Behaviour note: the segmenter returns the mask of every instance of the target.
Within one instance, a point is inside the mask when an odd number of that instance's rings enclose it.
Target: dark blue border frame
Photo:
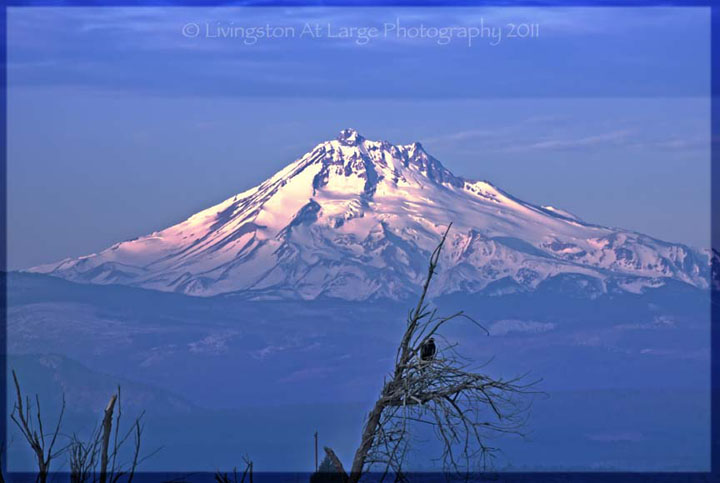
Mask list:
[[[2,67],[0,105],[0,242],[0,306],[2,310],[0,336],[0,415],[0,435],[7,435],[6,379],[7,277],[7,44],[7,7],[60,6],[322,6],[422,6],[445,7],[476,6],[595,7],[628,6],[640,7],[665,6],[688,7],[711,7],[711,237],[711,249],[720,251],[720,219],[714,215],[720,211],[720,105],[717,100],[720,95],[720,5],[714,5],[712,0],[451,0],[258,0],[233,1],[211,0],[106,0],[7,0],[0,8],[0,63]],[[618,481],[707,482],[720,481],[720,416],[720,349],[720,290],[713,289],[711,293],[711,471],[691,473],[628,473],[622,472],[602,473],[580,472],[504,473],[482,476],[489,481],[599,482],[604,481]],[[197,474],[143,473],[135,476],[137,482],[168,481],[215,481],[211,473]],[[289,474],[258,474],[255,479],[278,481],[307,481],[308,474],[295,473]],[[8,481],[34,481],[34,477],[27,474],[6,474],[6,453],[4,442],[0,450],[0,471],[8,477]],[[446,481],[443,475],[418,474],[416,479],[424,481]],[[720,280],[719,267],[713,267],[713,280]]]

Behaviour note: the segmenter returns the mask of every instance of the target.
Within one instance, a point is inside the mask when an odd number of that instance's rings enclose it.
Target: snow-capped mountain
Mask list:
[[[676,280],[702,289],[709,288],[711,252],[695,250],[680,244],[667,243],[642,234],[590,224],[563,210],[525,203],[485,181],[472,181],[454,175],[417,143],[402,145],[367,140],[353,130],[343,130],[337,139],[321,143],[263,183],[196,214],[181,223],[143,237],[119,243],[99,253],[29,269],[74,281],[101,284],[122,284],[202,296],[239,292],[254,298],[280,297],[312,299],[323,296],[354,300],[382,297],[401,299],[417,291],[426,273],[427,259],[449,222],[453,222],[434,293],[471,292],[497,293],[535,289],[550,282],[598,293],[616,290],[638,292]]]

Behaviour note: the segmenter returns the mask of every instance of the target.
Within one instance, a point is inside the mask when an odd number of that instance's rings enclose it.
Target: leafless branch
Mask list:
[[[101,458],[100,475],[100,483],[106,483],[107,479],[108,459],[108,451],[111,433],[114,408],[118,398],[118,394],[113,394],[110,399],[106,408],[105,409],[102,424]]]
[[[144,427],[142,423],[143,411],[126,431],[121,431],[122,402],[120,387],[116,393],[112,395],[103,413],[103,418],[99,427],[91,433],[89,439],[85,442],[74,436],[70,446],[71,482],[76,483],[101,481],[116,483],[122,478],[128,483],[132,483],[138,466],[144,461],[155,454],[159,449],[140,458],[142,435]],[[130,455],[130,461],[126,463],[119,463],[119,456],[126,444],[132,438],[133,444]],[[113,418],[115,422],[113,429]]]
[[[245,483],[247,478],[248,483],[253,483],[253,463],[251,459],[247,456],[243,456],[243,460],[245,464],[245,469],[239,481],[237,468],[233,468],[232,479],[228,473],[216,472],[215,477],[215,481],[218,483]]]
[[[69,448],[70,483],[84,483],[92,481],[100,452],[100,429],[93,431],[91,438],[87,442],[80,440],[77,435],[73,434]]]
[[[431,280],[436,273],[442,249],[450,229],[449,225],[440,242],[431,254],[427,275],[417,305],[409,312],[406,328],[397,350],[394,369],[387,379],[381,392],[365,423],[360,444],[355,454],[350,472],[347,475],[335,455],[337,471],[346,475],[348,482],[355,483],[370,469],[383,469],[383,478],[390,472],[395,473],[396,481],[405,479],[402,468],[408,450],[410,425],[419,423],[432,426],[442,446],[442,460],[447,471],[454,473],[467,473],[478,464],[485,470],[495,450],[486,442],[493,433],[519,433],[524,424],[527,407],[524,396],[533,393],[534,382],[527,382],[524,376],[511,379],[493,379],[480,371],[485,365],[475,365],[456,351],[457,344],[448,342],[441,332],[445,325],[460,319],[469,321],[487,332],[484,327],[461,311],[448,316],[439,316],[436,309],[431,309],[426,300]],[[434,344],[434,339],[441,341],[441,345],[431,358],[420,357],[422,349],[430,340]],[[329,457],[335,454],[326,447]]]
[[[16,401],[11,415],[12,419],[35,454],[38,468],[38,475],[37,480],[42,483],[46,482],[52,460],[61,454],[66,448],[55,451],[55,447],[62,423],[66,405],[64,395],[60,412],[54,431],[48,435],[51,441],[46,442],[46,436],[43,426],[39,396],[35,396],[36,408],[35,419],[31,415],[32,407],[29,396],[25,398],[24,402],[16,372],[12,372],[16,395]]]

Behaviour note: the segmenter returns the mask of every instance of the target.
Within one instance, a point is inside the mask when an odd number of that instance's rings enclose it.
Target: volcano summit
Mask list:
[[[710,287],[710,252],[665,242],[638,233],[590,224],[562,210],[525,203],[485,181],[472,181],[454,175],[417,143],[402,145],[364,139],[356,130],[346,129],[335,140],[323,142],[261,184],[194,215],[176,225],[133,240],[118,243],[98,253],[29,269],[77,282],[126,285],[203,296],[237,292],[249,298],[287,298],[314,299],[323,296],[357,301],[373,298],[403,299],[417,292],[426,273],[426,260],[448,223],[454,222],[434,288],[437,295],[458,292],[495,294],[535,290],[549,284],[591,294],[611,292],[640,292],[675,281],[703,289]]]

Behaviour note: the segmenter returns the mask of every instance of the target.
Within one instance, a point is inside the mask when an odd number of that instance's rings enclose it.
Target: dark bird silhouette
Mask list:
[[[420,354],[421,360],[426,361],[433,360],[435,356],[437,351],[435,343],[432,337],[422,343],[421,348]]]

